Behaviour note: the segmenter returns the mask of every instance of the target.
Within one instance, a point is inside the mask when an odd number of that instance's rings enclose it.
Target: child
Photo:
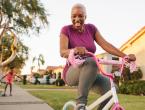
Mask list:
[[[4,76],[0,79],[3,80],[1,79],[5,78],[6,83],[5,87],[4,92],[2,95],[2,96],[6,96],[6,91],[8,84],[10,87],[10,96],[12,96],[12,83],[15,75],[16,76],[20,78],[22,77],[17,76],[14,71],[14,69],[15,68],[11,67],[9,72]]]

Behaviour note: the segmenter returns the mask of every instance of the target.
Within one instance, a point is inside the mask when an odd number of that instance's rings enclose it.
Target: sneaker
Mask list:
[[[1,96],[6,96],[6,94],[2,94]]]
[[[74,110],[86,110],[85,104],[77,104],[76,109]]]

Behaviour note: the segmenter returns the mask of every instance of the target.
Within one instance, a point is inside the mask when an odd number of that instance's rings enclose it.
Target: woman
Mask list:
[[[121,52],[121,51],[116,48],[104,39],[97,28],[92,24],[85,24],[86,16],[86,8],[81,4],[76,4],[72,7],[71,12],[71,17],[72,23],[71,25],[67,25],[62,28],[60,35],[60,53],[61,57],[68,58],[69,53],[71,48],[72,49],[76,52],[74,53],[84,57],[86,52],[88,51],[94,53],[95,53],[96,49],[95,42],[99,45],[106,51],[111,54],[115,55],[119,57],[123,57],[127,55],[126,54]],[[110,86],[109,79],[105,77],[100,74],[96,74],[98,73],[98,69],[95,61],[92,59],[88,57],[89,58],[85,58],[85,62],[77,67],[74,67],[66,65],[66,66],[64,70],[65,74],[65,80],[68,85],[73,86],[78,86],[77,109],[76,107],[77,110],[85,110],[85,106],[87,103],[87,99],[89,91],[92,87],[98,87],[100,90],[102,96],[105,93],[109,90],[110,90]],[[109,99],[107,99],[107,100],[100,104],[98,110],[102,110],[102,109]],[[135,61],[136,59],[135,55],[131,54],[127,56],[129,56],[129,60]]]

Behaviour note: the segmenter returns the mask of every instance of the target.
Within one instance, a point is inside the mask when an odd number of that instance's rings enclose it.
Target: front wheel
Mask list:
[[[113,106],[112,110],[126,110],[118,104],[117,104]]]
[[[62,110],[74,110],[76,107],[76,102],[72,101],[69,101],[65,103]]]

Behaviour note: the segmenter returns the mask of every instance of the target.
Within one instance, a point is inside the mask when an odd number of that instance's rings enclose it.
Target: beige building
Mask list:
[[[128,54],[132,53],[136,55],[137,58],[136,63],[139,68],[140,66],[141,71],[142,69],[143,74],[143,78],[145,81],[145,26],[140,30],[132,37],[120,47],[120,50],[127,54]]]
[[[137,66],[141,68],[139,69],[141,69],[143,73],[143,78],[141,78],[145,80],[145,26],[140,30],[126,42],[120,47],[120,50],[127,54],[135,54],[137,59],[136,62]],[[100,53],[102,54],[98,54],[97,57],[106,59],[111,60],[109,59],[113,59],[115,58],[116,60],[116,57],[107,53]],[[110,72],[112,71],[112,66],[105,65],[107,66],[103,66],[105,71]]]
[[[49,66],[45,69],[48,71],[50,71],[50,70],[54,73],[60,73],[58,72],[62,73],[63,69],[63,66]]]

